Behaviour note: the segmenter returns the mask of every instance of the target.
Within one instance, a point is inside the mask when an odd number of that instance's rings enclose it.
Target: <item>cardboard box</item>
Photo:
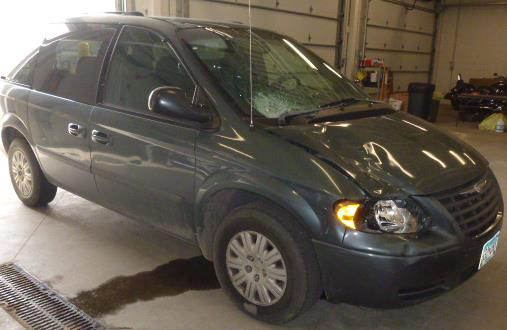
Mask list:
[[[401,111],[407,112],[408,110],[408,101],[409,97],[408,92],[398,92],[390,94],[390,98],[391,98],[402,101]]]

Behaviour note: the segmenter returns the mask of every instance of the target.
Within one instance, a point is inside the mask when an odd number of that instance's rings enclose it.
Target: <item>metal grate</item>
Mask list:
[[[104,329],[95,321],[48,287],[34,278],[17,266],[11,263],[0,265],[0,305],[24,326],[29,329],[77,329],[81,330],[94,329]]]
[[[497,221],[497,215],[501,210],[501,194],[497,182],[492,174],[489,170],[485,177],[472,185],[454,192],[441,194],[436,197],[444,206],[454,218],[464,233],[471,237],[478,237],[490,229]]]

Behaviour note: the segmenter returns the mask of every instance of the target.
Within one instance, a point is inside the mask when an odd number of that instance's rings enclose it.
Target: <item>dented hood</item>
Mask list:
[[[299,146],[349,176],[371,195],[384,196],[402,193],[412,195],[425,195],[450,189],[477,178],[485,172],[487,165],[486,160],[470,146],[447,134],[435,126],[408,114],[397,112],[390,114],[350,120],[303,125],[284,126],[272,129],[274,133],[291,143]]]

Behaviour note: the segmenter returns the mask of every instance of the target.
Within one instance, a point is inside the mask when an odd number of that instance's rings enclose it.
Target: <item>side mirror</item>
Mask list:
[[[148,109],[153,112],[177,118],[184,119],[201,123],[209,122],[212,119],[210,114],[201,110],[197,109],[197,107],[190,102],[181,89],[177,87],[164,86],[154,89],[150,94],[148,100]]]

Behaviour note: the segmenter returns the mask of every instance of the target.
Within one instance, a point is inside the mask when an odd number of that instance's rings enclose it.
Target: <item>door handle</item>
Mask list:
[[[99,131],[97,130],[93,130],[92,133],[91,138],[94,143],[103,144],[105,144],[104,145],[109,143],[109,138],[107,134]]]
[[[84,137],[85,135],[85,128],[81,125],[73,123],[69,123],[68,126],[68,133],[73,136],[80,137]]]

